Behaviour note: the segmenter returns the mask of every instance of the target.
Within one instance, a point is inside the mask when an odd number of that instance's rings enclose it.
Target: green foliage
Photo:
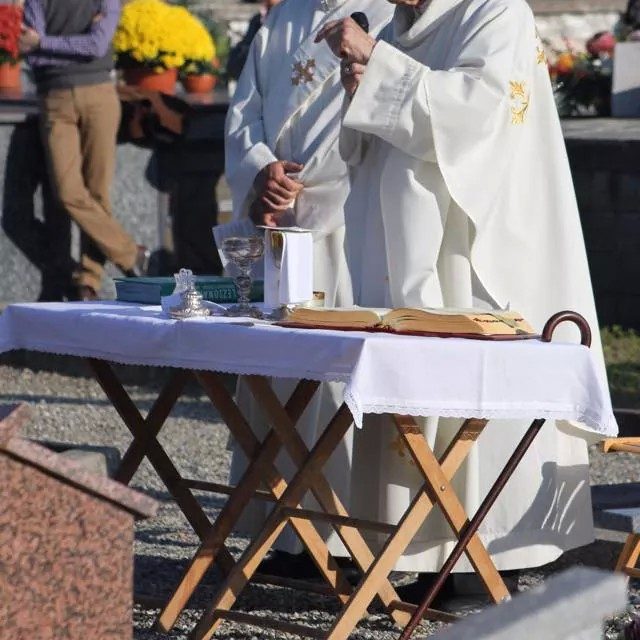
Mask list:
[[[616,325],[602,329],[601,333],[605,357],[614,406],[628,408],[635,408],[640,407],[640,333]]]

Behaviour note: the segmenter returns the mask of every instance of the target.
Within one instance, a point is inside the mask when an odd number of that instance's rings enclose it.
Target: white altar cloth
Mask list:
[[[576,421],[606,437],[618,434],[608,391],[599,380],[595,362],[588,348],[575,344],[529,340],[496,342],[462,339],[406,336],[357,332],[289,329],[242,319],[211,317],[180,321],[166,318],[159,307],[112,302],[88,303],[41,303],[9,305],[0,317],[0,352],[19,349],[95,358],[123,364],[157,366],[326,381],[344,381],[345,399],[359,427],[364,413],[396,413],[417,416],[437,416],[496,419],[535,418]]]

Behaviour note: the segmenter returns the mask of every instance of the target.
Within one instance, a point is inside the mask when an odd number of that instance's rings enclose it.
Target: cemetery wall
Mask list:
[[[604,326],[616,324],[640,330],[640,259],[637,254],[640,243],[640,135],[635,140],[623,135],[618,137],[611,135],[604,139],[584,136],[568,136],[566,141],[588,254],[600,323]],[[640,120],[636,128],[640,133]]]

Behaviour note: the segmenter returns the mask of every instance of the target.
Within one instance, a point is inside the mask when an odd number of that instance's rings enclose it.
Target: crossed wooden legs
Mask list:
[[[440,460],[436,458],[413,419],[406,416],[394,416],[394,422],[424,480],[424,483],[378,556],[335,621],[326,637],[332,640],[347,637],[364,614],[372,598],[379,580],[389,574],[436,504],[440,507],[457,536],[467,521],[467,516],[450,482],[488,422],[479,420],[468,420],[463,425]],[[476,534],[472,539],[466,549],[467,556],[486,586],[494,601],[499,602],[510,595],[481,541]]]
[[[134,437],[116,477],[123,482],[129,482],[145,455],[203,542],[157,623],[160,628],[168,631],[214,560],[226,576],[225,582],[193,632],[194,639],[210,638],[224,618],[304,635],[341,640],[348,636],[377,594],[394,621],[404,629],[401,639],[407,639],[424,614],[430,615],[429,606],[460,555],[465,552],[496,603],[510,596],[477,533],[478,527],[544,421],[535,421],[476,515],[469,521],[450,482],[486,425],[486,421],[467,420],[440,460],[436,459],[412,417],[394,416],[395,424],[425,482],[397,526],[351,518],[323,474],[321,470],[350,427],[353,418],[343,404],[310,453],[295,426],[319,386],[316,382],[302,381],[284,408],[264,377],[248,377],[249,388],[273,427],[261,444],[216,374],[204,372],[194,374],[223,418],[251,463],[237,488],[182,478],[156,438],[181,392],[190,373],[176,370],[144,420],[107,363],[89,360],[99,382]],[[329,590],[345,605],[328,632],[260,619],[229,610],[286,524],[292,525],[329,585]],[[400,602],[387,577],[435,505],[439,506],[459,540],[435,584],[419,608]],[[236,564],[223,545],[249,500],[256,497],[278,502],[261,531]],[[330,521],[364,576],[354,591],[346,581],[310,519]],[[194,488],[222,492],[231,495],[213,527],[190,490]],[[283,445],[299,469],[288,486],[273,464]],[[390,534],[381,552],[375,557],[361,534],[366,529]],[[299,505],[308,490],[315,496],[323,511],[302,510]],[[638,540],[628,541],[625,548],[631,564],[638,558]],[[258,490],[266,484],[268,491]]]
[[[375,528],[373,523],[349,519],[342,506],[323,501],[321,488],[326,481],[321,473],[321,469],[346,432],[351,418],[343,405],[312,451],[301,461],[298,472],[292,480],[259,534],[252,542],[227,578],[215,599],[195,628],[192,637],[198,640],[210,638],[224,619],[335,640],[346,638],[366,612],[367,607],[376,595],[380,596],[388,611],[400,626],[408,625],[406,616],[399,618],[398,613],[415,613],[415,607],[387,598],[390,588],[387,576],[436,504],[441,508],[456,534],[460,535],[468,520],[461,503],[449,483],[486,425],[486,421],[468,420],[463,426],[440,461],[436,459],[412,418],[395,416],[395,423],[426,482],[397,526],[379,524],[378,530],[391,534],[381,552],[375,558],[360,535],[359,528]],[[250,579],[259,563],[287,523],[301,522],[320,517],[333,523],[345,543],[354,541],[343,538],[346,531],[356,535],[356,553],[351,549],[352,555],[365,574],[329,631],[323,632],[293,625],[285,625],[230,611],[239,594]],[[474,533],[465,546],[465,551],[482,579],[493,599],[497,602],[509,597],[509,593],[478,536]],[[283,444],[295,459],[295,445],[291,444],[291,425],[287,425],[276,404],[267,402],[264,406],[276,429],[282,429]],[[299,509],[298,505],[309,489],[315,495],[325,512],[320,514]],[[254,390],[269,396],[259,379],[255,379]]]
[[[311,395],[307,399],[302,407],[295,398],[306,389],[317,389],[317,383],[301,383],[286,407],[282,406],[266,379],[259,377],[246,377],[247,382],[253,394],[274,427],[260,446],[231,398],[221,402],[219,397],[211,398],[219,409],[233,433],[241,435],[237,440],[251,462],[240,483],[234,491],[158,620],[158,626],[166,631],[172,626],[183,607],[215,557],[216,552],[230,531],[262,479],[266,481],[273,496],[278,499],[278,508],[295,508],[309,488],[324,509],[325,513],[296,511],[296,516],[304,513],[306,517],[294,517],[289,521],[334,592],[343,603],[352,589],[338,573],[335,563],[322,539],[308,520],[316,516],[321,517],[327,513],[336,514],[334,523],[343,542],[362,569],[366,570],[373,560],[373,555],[356,527],[370,525],[379,530],[389,531],[389,526],[366,522],[348,517],[346,510],[321,473],[322,468],[351,425],[352,417],[345,405],[340,409],[318,443],[319,455],[311,456],[295,426]],[[247,551],[228,576],[223,605],[214,607],[205,615],[195,631],[195,636],[209,637],[219,624],[222,617],[238,619],[246,616],[228,611],[235,601],[237,595],[246,584],[288,521],[280,515],[272,516],[268,522],[277,521],[265,539],[252,545],[255,551]],[[299,487],[288,487],[272,465],[283,444],[295,463],[301,467],[311,460],[316,460],[303,477]],[[381,600],[390,607],[399,598],[386,579],[379,589]],[[398,623],[407,623],[408,613],[395,610],[390,613]],[[209,391],[208,374],[198,374],[202,386]],[[279,630],[292,630],[292,625],[278,624]],[[206,630],[209,619],[213,628]]]
[[[273,465],[282,445],[275,431],[271,429],[261,445],[225,388],[217,383],[215,375],[202,372],[197,375],[201,384],[221,414],[246,456],[251,461],[242,479],[224,506],[173,594],[158,618],[157,625],[163,631],[170,630],[195,589],[219,553],[246,505],[262,483],[266,483],[273,498],[277,500],[284,494],[286,484]],[[336,564],[329,554],[323,541],[311,523],[307,522],[293,523],[294,528],[305,544],[315,562],[339,598],[344,600],[351,589],[349,585],[340,575]],[[315,382],[302,381],[283,410],[294,425],[301,416],[319,385]]]
[[[89,364],[105,393],[135,439],[126,454],[115,478],[124,483],[129,483],[143,459],[147,457],[166,487],[197,534],[201,539],[210,530],[211,524],[204,511],[167,454],[156,438],[175,403],[179,397],[190,374],[182,370],[175,370],[155,402],[146,419],[142,417],[139,411],[117,378],[109,363],[95,359],[89,359]],[[233,558],[225,550],[219,558],[221,569],[229,569],[233,563]]]

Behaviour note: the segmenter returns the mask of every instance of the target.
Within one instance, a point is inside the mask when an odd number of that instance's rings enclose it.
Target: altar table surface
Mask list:
[[[257,321],[217,317],[172,320],[164,315],[159,307],[113,302],[88,303],[41,303],[9,305],[0,317],[0,352],[21,349],[99,359],[116,363],[325,381],[345,382],[345,401],[359,427],[365,413],[391,413],[418,416],[441,416],[490,419],[539,418],[576,421],[604,436],[618,434],[609,394],[598,375],[596,362],[588,348],[573,343],[544,343],[537,340],[491,341],[394,335],[377,333],[289,329]]]
[[[396,624],[403,628],[402,640],[407,640],[423,616],[432,612],[431,603],[462,553],[466,553],[495,603],[509,597],[508,590],[476,532],[546,419],[569,420],[584,424],[584,436],[617,434],[609,396],[589,348],[577,344],[523,340],[504,342],[285,328],[257,320],[212,317],[177,321],[166,317],[159,307],[103,302],[10,305],[0,317],[0,351],[23,349],[84,357],[134,437],[116,478],[128,483],[144,457],[148,458],[203,542],[157,619],[158,628],[168,632],[214,561],[225,574],[224,583],[192,632],[193,640],[208,640],[225,619],[330,640],[345,640],[377,595]],[[425,483],[397,524],[370,522],[351,517],[321,471],[354,420],[361,427],[365,413],[389,414]],[[322,632],[231,610],[234,603],[287,523],[293,527],[329,586],[329,593],[344,605],[330,628]],[[182,477],[156,438],[184,386],[188,372],[199,381],[251,463],[236,488]],[[467,515],[450,482],[490,419],[535,418],[473,517]],[[419,608],[400,601],[388,577],[396,560],[437,504],[459,540]],[[113,363],[169,367],[174,371],[145,419],[140,415],[109,365]],[[345,400],[310,451],[296,430],[296,424],[322,381],[343,381]],[[277,502],[263,527],[236,562],[224,544],[251,497]],[[260,441],[218,377],[220,372],[248,375],[247,385],[270,421],[271,431]],[[437,459],[411,416],[448,416],[466,419],[441,459]],[[331,522],[363,575],[355,590],[349,586],[312,522],[319,519]],[[229,498],[212,525],[190,489],[228,493]],[[267,382],[269,376],[301,380],[286,405],[282,405]],[[288,483],[277,469],[274,460],[283,447],[299,469]],[[390,534],[384,547],[374,555],[361,533],[369,528]],[[321,510],[300,509],[303,496],[311,491]],[[585,326],[581,341],[589,343]]]

